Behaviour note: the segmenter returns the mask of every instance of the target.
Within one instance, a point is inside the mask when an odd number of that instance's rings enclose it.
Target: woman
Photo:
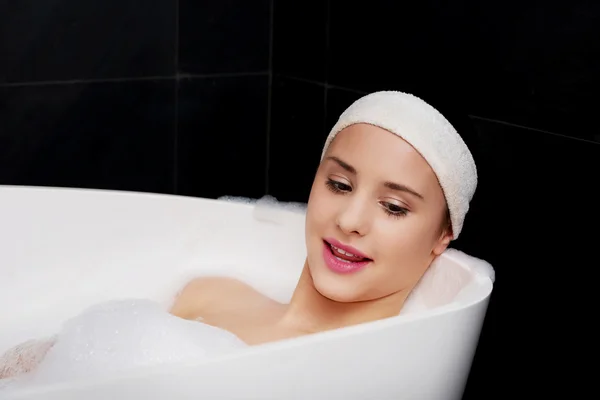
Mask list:
[[[305,228],[307,256],[301,276],[289,304],[281,304],[257,292],[244,283],[226,278],[201,278],[192,281],[185,286],[164,318],[198,330],[192,339],[203,348],[212,348],[217,337],[227,338],[225,348],[244,347],[343,327],[394,316],[400,312],[407,297],[436,257],[444,252],[450,241],[458,237],[477,184],[477,172],[471,153],[451,124],[434,108],[414,96],[398,92],[377,92],[359,99],[342,114],[327,138],[308,202]],[[66,356],[80,350],[60,347],[67,342],[58,340],[54,346],[42,341],[32,346],[27,356],[4,371],[6,377],[31,370],[42,360],[41,366],[52,362],[44,360],[44,356],[64,366]],[[113,310],[104,310],[85,316],[89,326],[96,324],[102,328],[118,326],[122,336],[129,329],[110,320]],[[102,366],[93,356],[87,364]],[[81,346],[89,350],[89,342],[79,340]],[[187,340],[173,334],[179,342]],[[154,309],[153,324],[158,321]],[[77,331],[68,334],[77,339]]]

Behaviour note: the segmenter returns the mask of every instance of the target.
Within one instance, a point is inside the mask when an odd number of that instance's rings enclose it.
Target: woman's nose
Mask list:
[[[370,217],[367,204],[357,196],[348,200],[343,208],[339,211],[336,222],[338,226],[345,234],[350,235],[354,234],[363,236],[368,232],[370,224]]]

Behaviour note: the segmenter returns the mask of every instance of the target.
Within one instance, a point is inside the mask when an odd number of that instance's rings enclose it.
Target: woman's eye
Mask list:
[[[330,179],[329,178],[326,182],[327,187],[332,191],[335,193],[344,192],[349,192],[353,189],[350,186],[341,182]]]
[[[405,208],[391,203],[383,203],[382,205],[384,209],[384,210],[388,215],[396,217],[401,217],[407,215],[408,211],[409,210]]]

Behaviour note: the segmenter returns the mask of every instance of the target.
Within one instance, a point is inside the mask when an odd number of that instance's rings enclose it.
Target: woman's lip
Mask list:
[[[334,254],[330,244],[323,240],[323,258],[326,266],[332,271],[336,273],[345,274],[349,274],[360,271],[370,265],[372,261],[371,260],[355,261],[345,261]]]
[[[372,258],[367,255],[363,253],[359,250],[351,246],[347,245],[344,244],[333,238],[325,238],[324,240],[329,244],[343,250],[356,256],[372,260]]]

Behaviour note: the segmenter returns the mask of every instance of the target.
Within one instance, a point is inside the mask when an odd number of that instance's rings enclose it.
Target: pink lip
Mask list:
[[[324,240],[330,244],[345,251],[355,255],[359,257],[372,259],[369,256],[359,251],[359,250],[347,245],[345,245],[333,238],[325,238]]]
[[[323,247],[323,256],[325,263],[330,270],[337,273],[351,273],[356,272],[366,267],[371,261],[349,262],[343,261],[339,259],[333,255],[332,250],[329,244],[324,240]],[[334,246],[339,247],[335,243]],[[347,251],[352,252],[351,249]]]

